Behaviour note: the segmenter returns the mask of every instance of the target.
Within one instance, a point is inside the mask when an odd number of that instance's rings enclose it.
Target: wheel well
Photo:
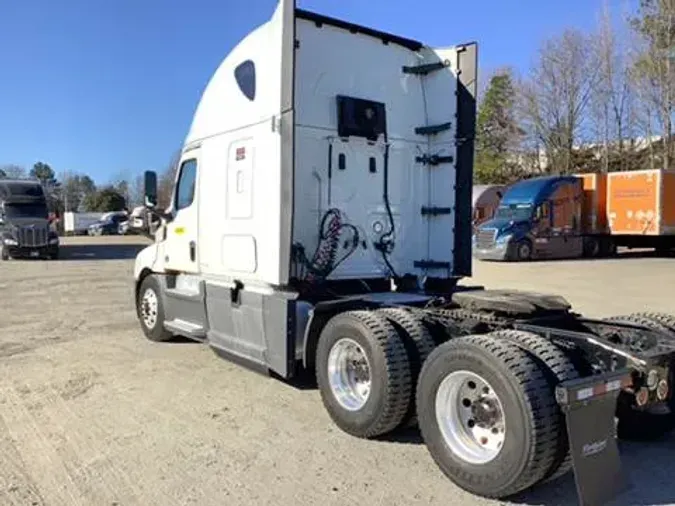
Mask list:
[[[142,283],[145,278],[152,273],[151,269],[147,268],[144,268],[141,272],[135,285],[135,304],[137,308],[138,306],[139,291]]]

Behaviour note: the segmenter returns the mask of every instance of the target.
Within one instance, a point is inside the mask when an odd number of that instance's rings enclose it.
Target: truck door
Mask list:
[[[172,219],[167,226],[167,236],[165,244],[165,269],[173,271],[191,273],[198,273],[198,246],[197,242],[198,234],[198,202],[199,194],[197,182],[198,178],[198,161],[195,150],[186,153],[181,161],[177,175],[172,205]]]

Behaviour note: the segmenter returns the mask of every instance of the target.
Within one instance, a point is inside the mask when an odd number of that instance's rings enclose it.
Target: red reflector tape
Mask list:
[[[615,391],[628,386],[632,383],[630,376],[619,380],[615,380],[607,382],[599,383],[595,385],[581,389],[577,391],[576,400],[580,401],[603,395],[609,392]]]

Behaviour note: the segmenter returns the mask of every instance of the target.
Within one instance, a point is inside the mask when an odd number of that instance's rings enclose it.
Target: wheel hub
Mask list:
[[[148,288],[143,295],[141,303],[141,316],[145,325],[151,330],[156,325],[158,313],[158,305],[157,296],[153,289]]]
[[[446,444],[456,456],[471,464],[485,464],[496,458],[504,444],[506,433],[506,422],[501,401],[492,387],[484,378],[470,371],[455,371],[444,378],[438,388],[435,404],[437,422]]]
[[[369,399],[371,383],[370,365],[364,350],[360,345],[353,340],[348,338],[339,339],[333,346],[328,356],[328,376],[331,390],[338,403],[347,410],[354,411],[361,409]]]
[[[496,400],[484,396],[471,403],[471,412],[474,420],[479,427],[490,429],[497,424],[501,415],[500,409]]]

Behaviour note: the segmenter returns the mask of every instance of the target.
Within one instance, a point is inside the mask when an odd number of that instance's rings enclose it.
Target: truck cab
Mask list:
[[[51,226],[45,192],[40,183],[32,180],[1,180],[0,185],[0,260],[23,257],[57,259],[59,252],[59,240],[58,233]]]
[[[505,191],[493,218],[480,224],[475,231],[472,243],[474,257],[483,260],[523,261],[540,258],[563,258],[581,256],[584,244],[584,239],[581,230],[581,218],[583,193],[582,180],[575,176],[549,176],[526,179],[515,183]]]

